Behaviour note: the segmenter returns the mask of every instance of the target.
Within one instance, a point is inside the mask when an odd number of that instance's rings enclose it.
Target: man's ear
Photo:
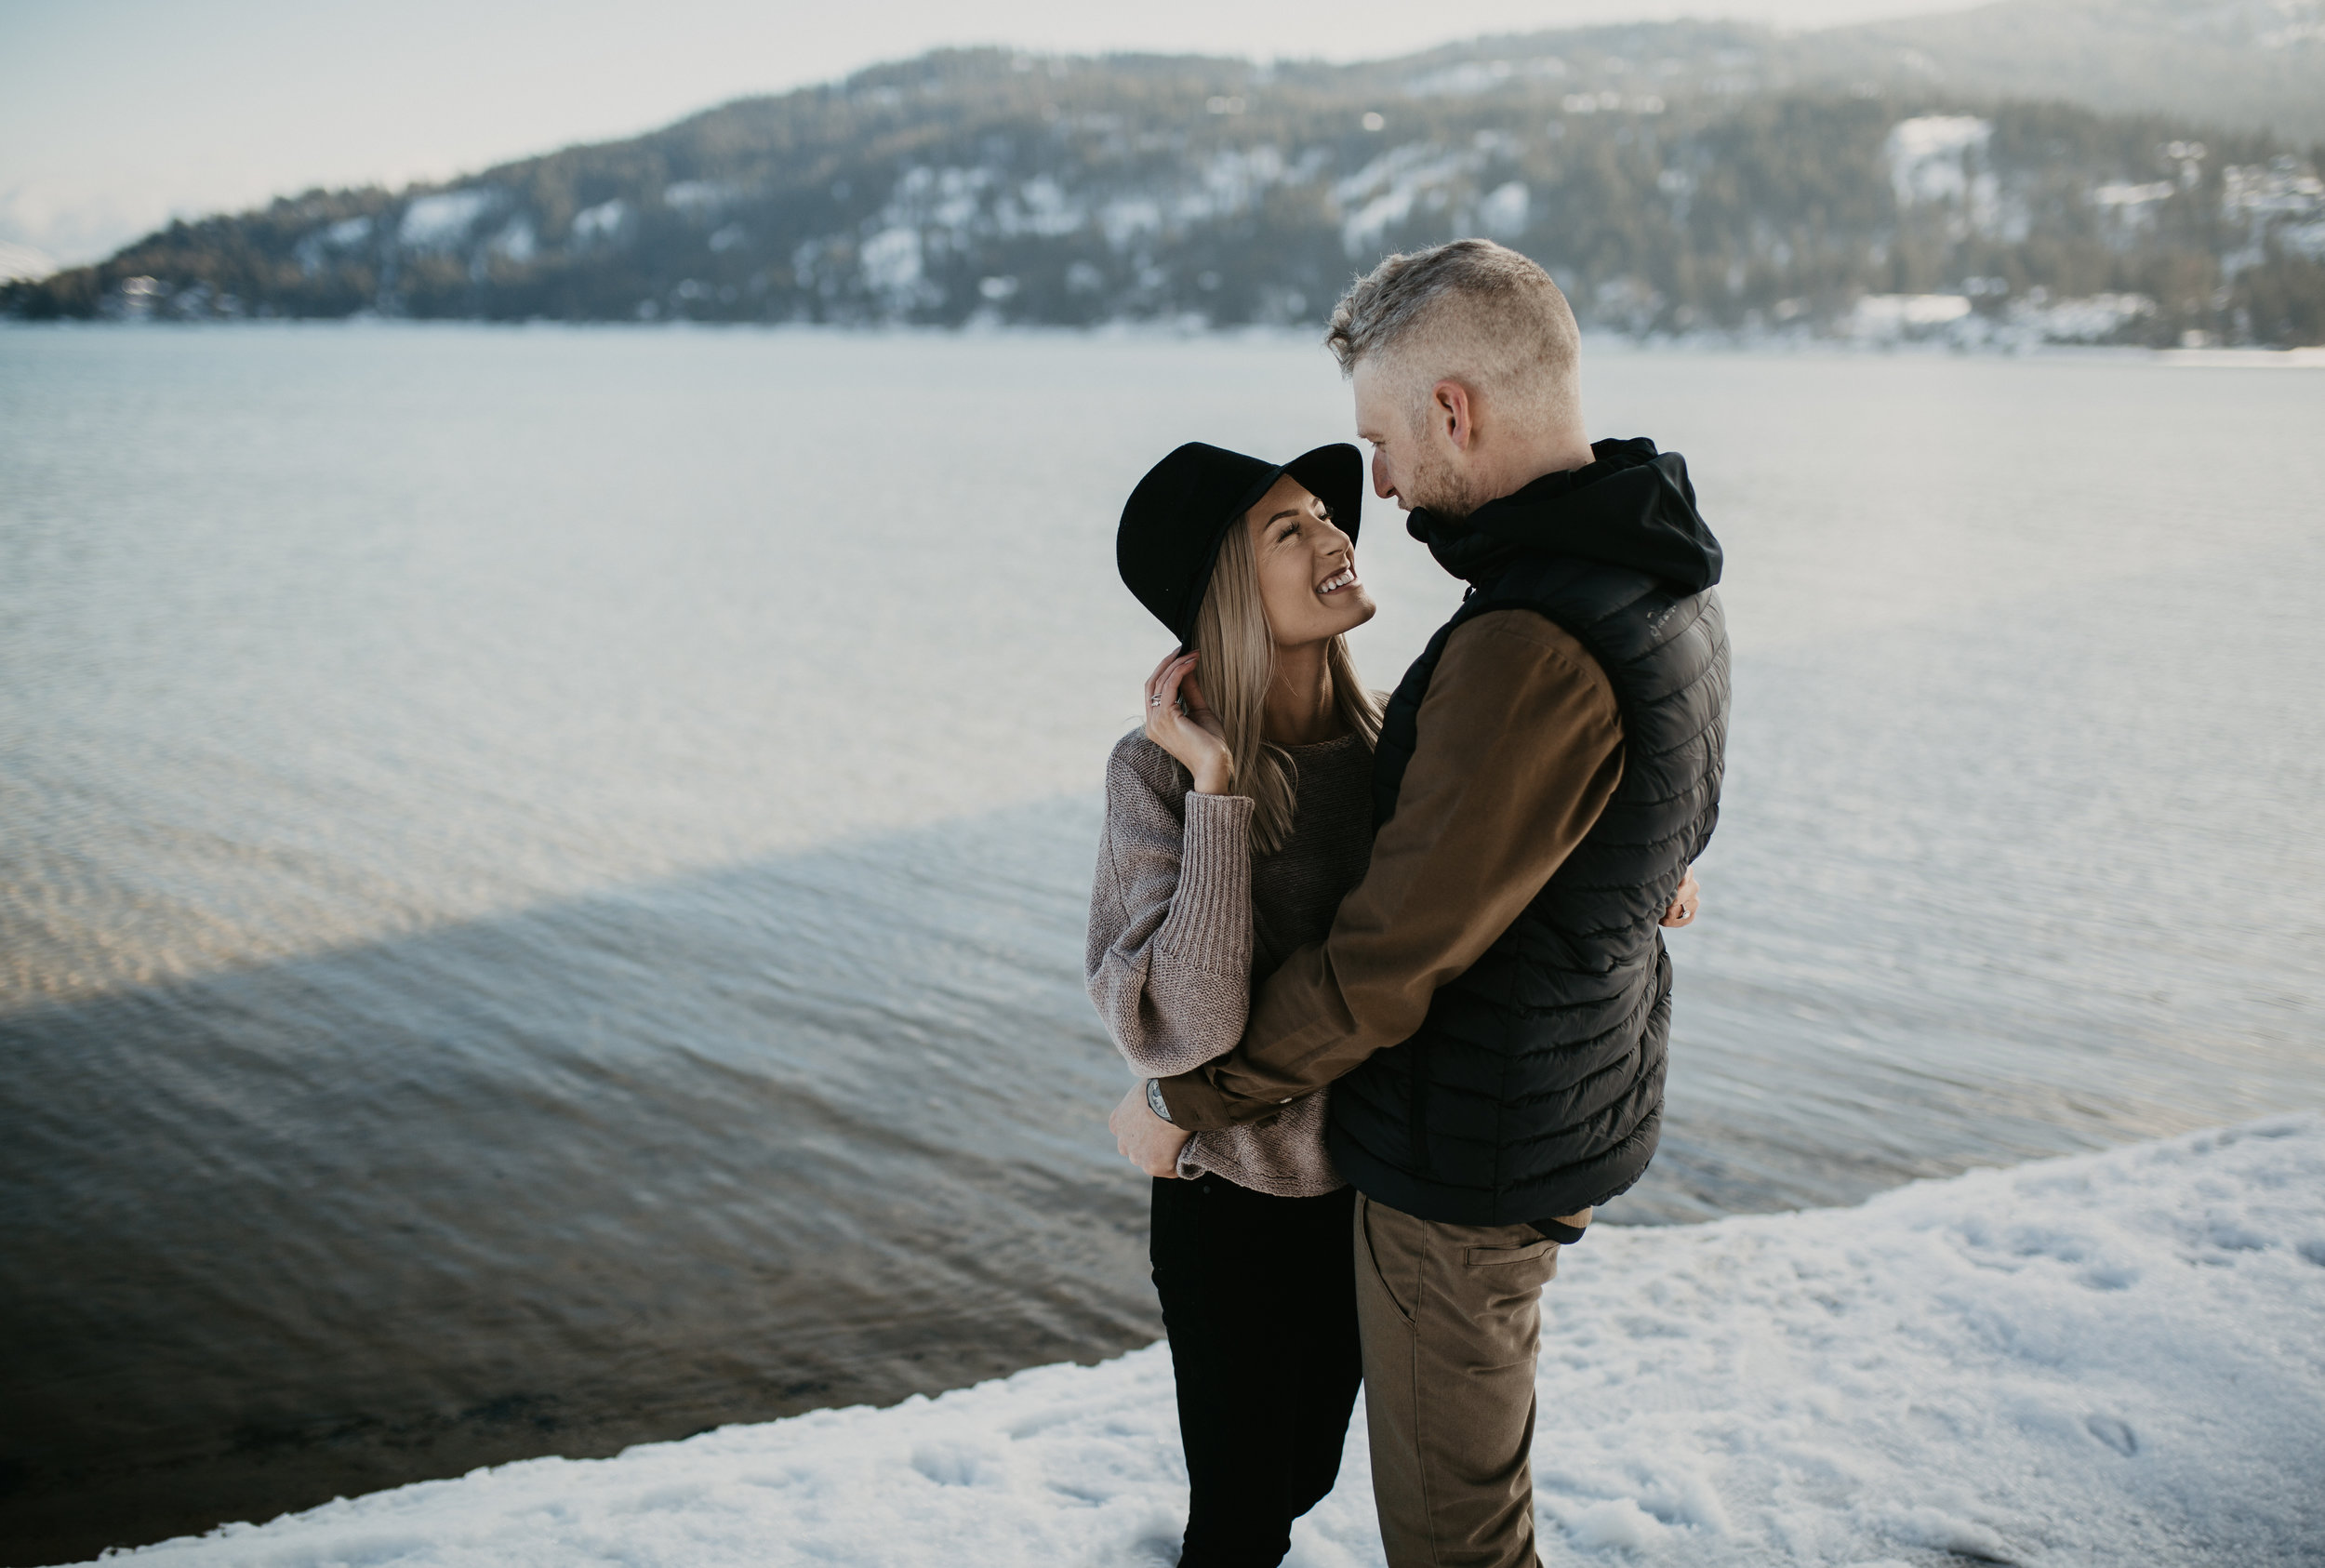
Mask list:
[[[1431,419],[1457,450],[1468,453],[1475,439],[1473,411],[1468,391],[1459,381],[1446,379],[1439,381],[1432,390]]]

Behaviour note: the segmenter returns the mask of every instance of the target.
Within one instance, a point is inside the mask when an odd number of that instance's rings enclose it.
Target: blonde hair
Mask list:
[[[1206,702],[1221,721],[1238,791],[1254,798],[1253,848],[1259,855],[1276,854],[1290,839],[1295,812],[1296,767],[1284,749],[1267,742],[1262,734],[1267,697],[1275,676],[1275,642],[1267,620],[1258,578],[1256,557],[1246,518],[1239,517],[1227,530],[1198,614],[1193,645],[1203,654],[1195,673]],[[1376,698],[1361,684],[1344,636],[1335,635],[1327,643],[1326,666],[1334,704],[1345,725],[1358,735],[1368,751],[1375,747],[1383,717]]]
[[[1428,388],[1449,377],[1502,400],[1528,421],[1569,422],[1579,418],[1579,331],[1567,299],[1545,269],[1522,254],[1482,239],[1461,239],[1415,253],[1389,256],[1349,288],[1335,308],[1325,340],[1345,375],[1369,358],[1402,383],[1414,419],[1424,418]]]

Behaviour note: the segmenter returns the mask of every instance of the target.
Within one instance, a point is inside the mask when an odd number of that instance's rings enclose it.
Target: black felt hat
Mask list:
[[[1353,540],[1358,534],[1364,477],[1362,455],[1350,444],[1321,446],[1281,465],[1197,442],[1175,449],[1145,474],[1125,504],[1117,534],[1117,565],[1125,586],[1185,644],[1191,641],[1198,613],[1226,532],[1283,475],[1289,474],[1325,503],[1335,525]]]

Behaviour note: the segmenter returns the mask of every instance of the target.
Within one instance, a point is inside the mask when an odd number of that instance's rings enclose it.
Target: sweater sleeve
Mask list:
[[[1253,941],[1250,831],[1254,803],[1249,797],[1203,795],[1189,791],[1183,770],[1143,737],[1134,736],[1116,749],[1108,768],[1106,817],[1094,882],[1085,951],[1086,987],[1115,1043],[1139,1075],[1163,1077],[1187,1070],[1234,1047],[1248,1012]]]
[[[1451,636],[1417,716],[1416,739],[1394,814],[1376,835],[1367,874],[1342,904],[1325,941],[1296,950],[1262,987],[1240,1047],[1196,1070],[1165,1079],[1162,1090],[1175,1123],[1196,1132],[1254,1121],[1350,1071],[1372,1055],[1404,1041],[1418,1028],[1437,990],[1459,976],[1503,933],[1596,822],[1619,782],[1623,764],[1619,714],[1607,676],[1574,636],[1528,610],[1482,615]]]

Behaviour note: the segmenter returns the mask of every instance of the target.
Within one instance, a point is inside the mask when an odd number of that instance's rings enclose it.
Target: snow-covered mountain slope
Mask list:
[[[2325,198],[2308,134],[2325,133],[2325,46],[2313,0],[2008,0],[1962,15],[1798,35],[1703,21],[1572,29],[1348,65],[1187,57],[1034,57],[996,49],[944,51],[865,70],[844,81],[723,105],[642,137],[519,160],[436,188],[311,191],[252,212],[172,225],[95,266],[0,286],[0,315],[211,319],[262,315],[927,324],[1319,324],[1349,278],[1388,252],[1482,233],[1524,250],[1553,270],[1588,326],[1639,335],[1866,336],[1893,300],[1942,296],[1978,319],[1953,336],[1966,342],[2325,343]],[[1974,122],[1981,134],[1940,147],[1957,179],[1898,182],[1899,127]],[[2291,203],[2257,208],[2240,196],[2257,184],[2279,186]]]

